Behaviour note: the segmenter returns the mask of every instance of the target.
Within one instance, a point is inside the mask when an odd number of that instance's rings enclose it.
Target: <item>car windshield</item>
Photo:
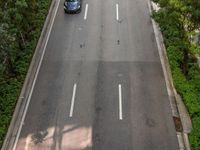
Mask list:
[[[67,2],[77,2],[77,0],[67,0]]]

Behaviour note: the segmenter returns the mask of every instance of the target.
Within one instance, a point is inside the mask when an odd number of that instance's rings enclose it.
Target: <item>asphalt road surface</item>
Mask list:
[[[48,42],[45,53],[25,119],[16,147],[17,150],[178,150],[178,143],[174,124],[163,73],[150,18],[147,0],[108,0],[104,1],[98,0],[84,0],[81,14],[65,14],[63,8],[64,0],[61,0]]]

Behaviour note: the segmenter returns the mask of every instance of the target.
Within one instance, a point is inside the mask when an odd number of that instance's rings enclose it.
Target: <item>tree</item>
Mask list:
[[[13,63],[14,59],[13,59],[14,57],[13,56],[15,55],[12,45],[15,40],[12,35],[9,34],[8,29],[8,24],[4,24],[6,23],[2,24],[1,23],[0,30],[0,57],[1,71],[1,75],[5,73],[7,76],[11,76],[14,75],[14,68]]]
[[[171,20],[171,26],[177,28],[177,29],[179,32],[179,37],[181,40],[182,41],[177,43],[179,43],[179,48],[183,54],[183,56],[181,66],[182,70],[186,77],[187,77],[188,73],[188,68],[189,54],[191,53],[190,48],[190,40],[189,40],[192,34],[194,34],[194,31],[200,28],[200,1],[198,0],[153,0],[158,3],[159,3],[161,8],[163,8],[162,11],[164,11],[167,16],[169,16],[168,19]]]

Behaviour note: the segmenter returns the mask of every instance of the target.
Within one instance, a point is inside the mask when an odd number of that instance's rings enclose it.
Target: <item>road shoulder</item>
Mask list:
[[[33,56],[23,85],[22,89],[15,108],[12,119],[7,132],[2,148],[2,150],[7,149],[12,149],[15,143],[20,124],[23,116],[29,95],[30,92],[36,75],[37,69],[39,65],[40,60],[42,56],[40,55],[43,53],[44,49],[45,43],[48,39],[48,32],[50,28],[51,24],[53,20],[53,14],[55,13],[56,9],[57,2],[56,0],[52,0],[43,28],[39,39]]]
[[[162,66],[162,67],[164,74],[166,85],[169,97],[171,108],[174,120],[175,125],[177,132],[177,136],[180,150],[191,150],[188,138],[188,132],[189,134],[192,128],[192,123],[188,112],[180,96],[176,91],[175,87],[174,86],[172,77],[169,63],[165,46],[163,40],[162,34],[159,28],[159,25],[152,19],[151,19],[155,36],[156,41]],[[150,13],[150,14],[158,9],[154,3],[150,0],[148,0],[148,5]]]

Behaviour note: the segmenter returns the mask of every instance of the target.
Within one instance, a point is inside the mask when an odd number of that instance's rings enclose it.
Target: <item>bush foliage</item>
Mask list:
[[[26,74],[35,48],[41,32],[43,25],[45,19],[48,12],[48,7],[50,6],[51,0],[47,0],[43,1],[39,0],[0,0],[0,147],[1,147],[8,127],[21,89]]]

